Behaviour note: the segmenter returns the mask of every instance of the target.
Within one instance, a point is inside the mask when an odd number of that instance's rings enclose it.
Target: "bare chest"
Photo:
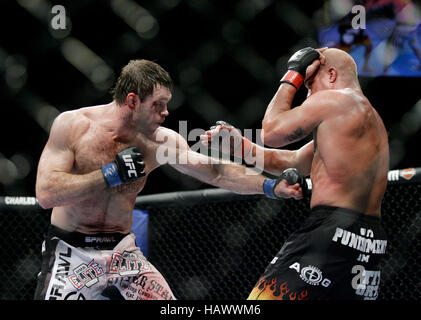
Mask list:
[[[111,140],[88,132],[76,145],[75,150],[75,158],[74,169],[75,173],[84,174],[100,168],[108,163],[113,162],[117,153],[129,146],[129,144],[117,142]]]
[[[114,188],[113,191],[120,193],[138,193],[143,189],[148,173],[153,170],[155,166],[154,159],[154,152],[151,146],[148,146],[148,142],[138,138],[131,141],[125,142],[125,143],[113,140],[112,136],[95,128],[92,128],[75,144],[75,160],[73,170],[74,173],[81,174],[85,174],[101,168],[101,167],[114,161],[117,153],[130,146],[137,146],[144,157],[146,177],[145,177],[132,182],[123,184]]]

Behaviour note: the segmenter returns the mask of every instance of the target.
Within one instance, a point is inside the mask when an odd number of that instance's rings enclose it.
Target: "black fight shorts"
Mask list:
[[[378,217],[365,215],[359,212],[343,208],[326,206],[315,206],[312,211],[304,226],[289,237],[279,252],[273,259],[247,298],[252,300],[374,300],[378,297],[380,280],[380,271],[379,267],[381,260],[385,255],[387,244],[386,236]]]

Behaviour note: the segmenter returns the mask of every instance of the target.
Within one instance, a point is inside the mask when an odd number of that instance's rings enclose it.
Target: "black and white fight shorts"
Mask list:
[[[50,225],[49,229],[42,246],[42,264],[34,299],[40,300],[171,300],[175,298],[167,282],[160,273],[144,256],[139,247],[136,246],[134,234],[108,233],[91,235],[75,232],[69,232]]]
[[[325,206],[315,206],[303,226],[291,235],[266,269],[264,273],[255,285],[248,298],[252,300],[374,300],[378,297],[381,271],[379,267],[381,260],[385,255],[387,244],[386,235],[380,223],[380,218],[344,208]]]

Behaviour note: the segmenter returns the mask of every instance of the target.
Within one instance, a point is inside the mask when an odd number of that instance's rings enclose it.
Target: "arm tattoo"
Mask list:
[[[304,136],[304,132],[303,128],[299,127],[294,131],[294,132],[289,135],[287,135],[287,140],[289,141],[293,141],[300,138]]]

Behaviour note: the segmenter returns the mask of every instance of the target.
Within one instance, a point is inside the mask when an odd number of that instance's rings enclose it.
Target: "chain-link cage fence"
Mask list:
[[[290,234],[299,228],[310,212],[308,197],[300,201],[290,199],[282,200],[273,200],[260,196],[243,196],[219,189],[207,189],[196,191],[138,197],[136,208],[149,210],[148,245],[149,259],[166,278],[177,298],[184,300],[242,300],[247,298],[256,281]],[[381,265],[382,278],[380,287],[379,300],[419,300],[421,296],[421,277],[419,263],[421,256],[421,183],[414,181],[407,183],[402,170],[396,172],[396,177],[389,175],[389,180],[403,180],[389,184],[383,202],[382,224],[388,236],[387,254]],[[41,209],[32,197],[2,197],[1,201],[0,220],[1,229],[0,300],[32,300],[36,284],[36,276],[40,269],[43,234],[48,226],[51,211]]]
[[[43,239],[43,233],[45,232],[50,220],[51,210],[44,210],[37,205],[35,199],[30,197],[4,197],[4,205],[0,211],[0,227],[1,233],[0,258],[0,271],[1,275],[0,288],[0,300],[24,300],[33,299],[36,285],[36,276],[40,272],[41,262],[41,246]]]
[[[246,299],[257,280],[269,263],[280,249],[287,237],[301,226],[304,220],[310,214],[308,198],[298,201],[290,199],[279,201],[258,197],[252,198],[246,197],[242,199],[231,199],[219,202],[204,200],[209,203],[189,204],[189,198],[174,202],[162,207],[149,207],[150,221],[150,259],[163,274],[179,299]],[[382,224],[388,237],[388,245],[387,254],[381,265],[382,278],[380,285],[379,300],[421,300],[421,277],[419,265],[421,254],[421,184],[396,184],[388,186],[383,202]]]

